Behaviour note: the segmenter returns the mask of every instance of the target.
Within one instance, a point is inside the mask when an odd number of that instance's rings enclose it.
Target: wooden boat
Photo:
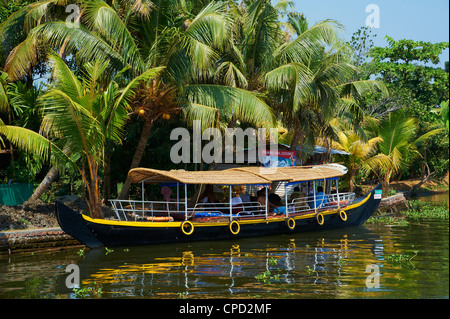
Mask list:
[[[362,198],[356,199],[353,193],[340,193],[338,189],[338,178],[346,173],[345,167],[334,164],[320,166],[271,168],[248,167],[236,168],[219,171],[195,171],[173,170],[167,171],[143,168],[137,168],[129,171],[131,181],[142,185],[142,200],[110,200],[116,215],[116,219],[94,219],[71,209],[60,202],[56,202],[58,223],[63,230],[89,247],[143,245],[179,242],[206,241],[313,231],[362,225],[377,208],[381,200],[381,184],[376,187]],[[227,202],[200,203],[190,206],[188,202],[188,186],[196,184],[228,186],[228,198]],[[265,202],[249,201],[233,207],[232,186],[243,185],[248,188],[255,188],[265,187]],[[162,201],[148,201],[144,199],[145,187],[147,183],[158,183],[177,189],[176,198]],[[277,183],[284,191],[284,202],[282,206],[272,211],[273,204],[269,202],[269,187]],[[312,189],[312,195],[291,200],[287,197],[291,189],[298,185]],[[334,192],[323,194],[316,193],[317,184],[329,190],[334,186]],[[184,187],[184,199],[179,193]]]

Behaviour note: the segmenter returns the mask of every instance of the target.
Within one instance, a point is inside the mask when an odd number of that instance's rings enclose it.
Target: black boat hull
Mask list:
[[[375,199],[375,190],[382,189],[380,184],[362,199],[342,209],[347,217],[344,221],[338,210],[323,211],[323,225],[318,224],[316,213],[304,214],[288,218],[284,217],[277,217],[266,219],[242,219],[232,224],[228,222],[190,222],[188,231],[182,229],[182,222],[150,222],[116,221],[93,219],[71,209],[60,202],[56,202],[58,222],[64,231],[87,246],[92,248],[104,246],[109,247],[120,246],[143,245],[161,244],[179,242],[207,241],[282,234],[317,231],[328,229],[362,225],[373,213],[377,208],[381,200],[380,198]]]

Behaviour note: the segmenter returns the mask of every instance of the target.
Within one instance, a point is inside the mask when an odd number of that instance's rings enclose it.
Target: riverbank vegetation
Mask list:
[[[173,0],[149,1],[78,1],[67,11],[67,3],[59,1],[22,1],[6,2],[0,0],[0,131],[1,183],[16,182],[33,183],[35,192],[31,198],[51,202],[60,195],[75,194],[86,198],[91,215],[99,216],[102,203],[109,198],[138,195],[140,190],[131,185],[127,177],[128,169],[139,166],[166,169],[178,168],[195,169],[195,164],[177,165],[170,161],[170,149],[174,142],[167,139],[172,129],[180,127],[192,128],[193,120],[201,120],[203,128],[279,127],[282,141],[296,151],[298,163],[310,163],[312,151],[317,144],[345,151],[351,155],[324,159],[343,163],[350,169],[341,188],[352,189],[369,180],[381,180],[386,190],[393,180],[424,177],[431,174],[439,178],[448,174],[448,102],[449,96],[448,61],[444,70],[438,66],[440,53],[449,47],[448,43],[432,43],[386,37],[385,47],[374,47],[371,30],[364,27],[356,31],[349,42],[343,38],[343,26],[331,18],[313,25],[291,1],[248,0],[244,1],[181,1]]]
[[[412,209],[407,210],[403,210],[395,215],[387,216],[374,216],[369,219],[366,224],[399,225],[406,225],[409,223],[420,223],[421,220],[426,219],[432,219],[449,220],[449,213],[448,204],[436,202],[427,202],[419,200],[411,200],[409,203]]]

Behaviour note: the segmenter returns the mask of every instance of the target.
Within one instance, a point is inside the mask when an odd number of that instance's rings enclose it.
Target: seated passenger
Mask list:
[[[203,203],[215,203],[216,201],[215,195],[213,191],[213,185],[209,184],[207,185],[206,186],[204,191],[198,200],[202,202]]]
[[[294,199],[299,198],[302,193],[300,192],[300,188],[297,186],[295,187],[294,188],[289,200],[290,200],[291,203]]]
[[[239,194],[241,198],[242,202],[248,202],[250,201],[250,197],[247,193],[246,195],[246,189],[244,185],[241,185],[239,189]]]
[[[269,205],[269,212],[272,212],[274,216],[275,215],[279,215],[284,214],[286,213],[286,209],[285,205],[282,204],[280,196],[276,195],[278,194],[271,193],[268,197]]]
[[[311,208],[319,208],[323,208],[324,206],[327,202],[327,197],[323,192],[323,188],[322,186],[318,186],[317,188],[315,204],[314,207],[311,206],[313,206],[312,204],[314,203],[310,203]]]
[[[243,203],[241,196],[241,187],[237,186],[235,186],[234,185],[233,190],[234,195],[231,200],[231,204],[233,207],[232,211],[234,215],[244,210]]]
[[[263,207],[265,207],[266,203],[266,188],[263,188],[258,191],[257,192],[257,200],[259,204]]]

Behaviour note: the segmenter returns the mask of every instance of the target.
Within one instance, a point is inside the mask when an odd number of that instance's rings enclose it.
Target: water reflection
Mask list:
[[[332,293],[327,285],[340,286],[345,282],[345,278],[364,271],[360,266],[353,265],[356,256],[349,252],[355,245],[364,250],[365,259],[376,261],[377,255],[383,252],[382,238],[362,227],[345,230],[328,231],[320,234],[298,234],[294,236],[242,239],[237,241],[213,242],[131,248],[127,249],[116,249],[111,253],[106,254],[104,250],[98,249],[89,251],[78,263],[80,268],[83,286],[92,286],[100,284],[109,297],[119,297],[136,296],[145,297],[210,296],[214,295],[231,296],[246,294],[255,295],[268,292],[272,294],[295,294],[304,284],[321,286]]]
[[[83,255],[77,249],[24,256],[14,255],[10,258],[0,258],[0,298],[70,298],[76,297],[71,289],[66,288],[65,282],[68,275],[65,271],[67,264],[77,264],[81,271],[81,287],[102,287],[102,298],[326,298],[448,298],[449,284],[449,262],[448,220],[421,220],[402,225],[381,225],[376,224],[330,231],[298,234],[290,236],[276,236],[224,241],[139,247],[90,250]],[[366,272],[368,266],[379,270],[379,286],[369,288],[366,281],[370,273]],[[395,262],[395,258],[415,255],[410,263]]]

